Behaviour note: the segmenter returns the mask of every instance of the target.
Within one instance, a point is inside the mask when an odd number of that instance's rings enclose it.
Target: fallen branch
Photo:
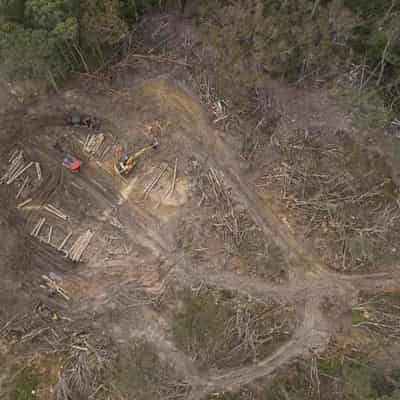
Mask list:
[[[39,328],[35,329],[29,333],[25,335],[20,339],[20,343],[27,342],[25,341],[31,340],[35,338],[45,332],[49,330],[49,327],[44,327],[46,328]]]
[[[68,292],[54,281],[47,276],[46,275],[42,275],[42,277],[46,283],[46,284],[48,287],[48,288],[53,290],[58,294],[65,299],[65,300],[70,301],[71,299],[68,294]]]
[[[172,63],[188,67],[191,65],[182,61],[172,59],[164,57],[152,55],[132,54],[128,56],[131,57],[141,59],[147,59],[158,62],[163,62]],[[130,66],[130,64],[121,64],[121,66]]]
[[[0,334],[6,330],[18,317],[18,315],[16,315],[12,317],[0,330]]]

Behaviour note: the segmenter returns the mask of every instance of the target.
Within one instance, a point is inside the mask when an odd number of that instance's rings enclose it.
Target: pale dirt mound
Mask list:
[[[165,80],[157,79],[144,81],[136,90],[137,95],[143,100],[150,96],[149,101],[152,104],[156,103],[158,107],[166,113],[168,113],[169,118],[175,119],[181,123],[191,124],[193,128],[205,126],[207,119],[205,113],[199,102],[177,85]]]
[[[181,179],[176,182],[174,193],[168,195],[170,188],[171,181],[164,178],[162,182],[161,180],[159,188],[151,192],[150,196],[151,200],[157,204],[161,204],[165,206],[169,206],[176,207],[184,205],[188,201],[189,195],[189,185],[187,180]]]
[[[203,108],[198,100],[185,88],[180,87],[178,84],[170,82],[166,80],[155,79],[142,82],[133,91],[133,96],[136,100],[140,99],[140,111],[149,112],[161,119],[172,129],[172,135],[178,146],[175,150],[179,153],[182,148],[179,148],[179,141],[183,144],[193,140],[198,144],[203,144],[212,145],[214,141],[213,137],[209,135],[209,127],[208,118]]]

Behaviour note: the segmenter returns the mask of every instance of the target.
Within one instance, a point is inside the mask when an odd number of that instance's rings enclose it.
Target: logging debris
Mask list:
[[[80,236],[78,238],[71,247],[67,254],[67,257],[71,259],[72,261],[76,262],[80,262],[81,259],[84,252],[85,251],[94,235],[94,233],[89,230],[88,230]]]

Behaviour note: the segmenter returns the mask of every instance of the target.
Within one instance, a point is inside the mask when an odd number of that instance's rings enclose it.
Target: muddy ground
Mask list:
[[[77,398],[122,398],[127,390],[143,398],[181,398],[200,399],[217,392],[241,388],[259,378],[268,378],[293,360],[324,352],[332,335],[350,330],[347,312],[357,303],[359,291],[374,292],[399,288],[400,274],[389,264],[364,270],[345,270],[304,234],[304,216],[287,211],[288,199],[266,181],[267,172],[282,164],[277,147],[287,146],[290,137],[316,131],[326,133],[322,142],[343,145],[336,132],[352,133],[348,117],[324,92],[314,90],[304,103],[305,92],[274,83],[264,88],[267,118],[275,121],[243,139],[230,114],[202,83],[207,70],[192,69],[200,45],[193,27],[188,21],[169,15],[152,17],[157,24],[163,18],[165,28],[163,35],[174,34],[174,43],[192,43],[191,52],[184,49],[164,56],[147,53],[142,59],[132,55],[105,74],[79,77],[68,89],[0,114],[0,176],[9,169],[11,156],[22,149],[25,162],[39,162],[43,178],[39,180],[34,164],[13,183],[0,185],[0,269],[0,359],[5,367],[0,372],[0,384],[5,396],[12,395],[13,378],[28,364],[38,371],[42,381],[38,398],[50,398],[54,393],[66,399],[65,384]],[[121,382],[117,389],[92,379],[92,386],[82,387],[67,378],[68,365],[78,359],[89,364],[93,358],[114,364],[115,374],[107,375],[103,382]],[[135,151],[156,139],[160,146],[144,155],[131,175],[123,180],[113,167],[122,154]],[[152,382],[160,390],[149,397],[148,376],[133,382],[128,367],[135,364],[139,371],[148,371],[139,362],[138,354],[149,354],[156,371],[171,370]],[[67,126],[68,115],[75,108],[100,120],[99,129]],[[79,236],[90,230],[94,235],[79,262],[74,262],[65,255]],[[81,172],[74,175],[64,168],[56,143],[83,161]],[[91,155],[84,148],[89,136],[104,134],[105,140],[101,154]],[[201,341],[196,328],[205,335],[214,332],[219,352],[215,356],[211,340]],[[44,209],[49,203],[67,215],[65,221]],[[37,236],[31,234],[42,217],[47,218]],[[161,31],[146,32],[155,41]],[[68,234],[72,235],[61,251],[59,247]],[[163,170],[161,177],[150,191],[149,186]],[[18,192],[28,176],[28,183],[17,199]],[[27,199],[32,199],[25,207],[16,207]],[[60,290],[48,286],[48,277]],[[242,144],[251,143],[250,155]]]

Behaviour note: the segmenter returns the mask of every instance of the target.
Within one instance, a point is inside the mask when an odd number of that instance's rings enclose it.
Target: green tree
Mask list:
[[[82,69],[89,70],[91,66],[104,61],[103,54],[122,40],[145,6],[154,4],[152,0],[0,0],[0,74],[12,79],[45,79],[54,85],[68,76],[69,71]]]

